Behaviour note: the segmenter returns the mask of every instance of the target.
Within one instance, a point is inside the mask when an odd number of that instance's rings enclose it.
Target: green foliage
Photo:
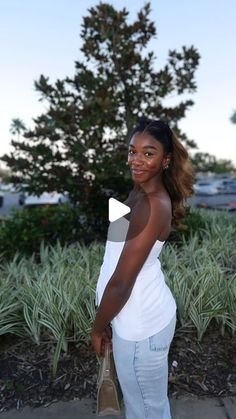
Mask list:
[[[11,174],[9,170],[10,169],[7,169],[2,166],[0,166],[0,182],[4,183],[7,182]]]
[[[83,244],[76,243],[62,246],[59,242],[54,246],[45,246],[42,241],[38,259],[33,255],[29,257],[17,255],[11,260],[0,265],[0,334],[13,333],[22,336],[29,336],[35,344],[39,345],[45,339],[50,339],[54,345],[54,354],[52,362],[52,372],[55,377],[61,351],[67,351],[68,342],[75,342],[82,339],[88,342],[90,338],[90,330],[95,314],[95,290],[104,252],[104,245],[96,241],[87,247]],[[236,250],[234,244],[234,240],[236,228],[236,216],[222,213],[214,213],[200,210],[202,217],[205,221],[205,227],[199,230],[187,239],[183,235],[181,246],[167,243],[161,254],[161,263],[168,284],[174,295],[177,305],[178,317],[182,328],[195,328],[200,341],[212,322],[219,326],[219,333],[224,334],[226,330],[234,333],[236,328]]]
[[[234,124],[236,124],[236,111],[234,110],[230,118],[230,121]]]
[[[183,240],[190,240],[196,233],[198,236],[200,242],[202,238],[201,232],[204,232],[206,227],[208,223],[208,219],[201,209],[194,207],[186,207],[186,212],[185,217],[181,220],[181,224],[178,226],[173,226],[173,229],[168,239],[168,242],[173,243],[177,246],[182,246]]]
[[[2,219],[0,229],[0,251],[6,259],[11,259],[17,251],[21,256],[25,254],[30,255],[35,252],[36,254],[39,252],[41,240],[48,244],[55,244],[58,239],[62,244],[67,243],[72,243],[79,240],[86,243],[96,239],[96,227],[88,229],[85,225],[86,218],[81,215],[81,211],[79,207],[72,207],[66,204],[58,206],[39,207],[29,208],[17,211],[14,207],[9,216]]]
[[[127,156],[127,135],[139,115],[145,114],[150,117],[165,119],[190,148],[196,146],[194,142],[187,139],[178,126],[193,102],[188,96],[196,91],[195,73],[198,66],[200,57],[198,52],[193,46],[187,47],[183,46],[180,51],[169,50],[166,66],[157,70],[155,52],[147,52],[148,42],[157,35],[154,22],[150,20],[151,7],[149,2],[140,10],[135,21],[130,22],[127,9],[117,10],[109,3],[101,2],[88,10],[88,14],[83,20],[81,33],[84,62],[76,61],[74,77],[57,80],[53,85],[47,76],[41,75],[35,83],[35,87],[45,105],[46,111],[34,119],[35,127],[31,130],[26,130],[21,139],[14,138],[11,143],[14,149],[13,153],[1,157],[13,171],[12,182],[28,184],[28,192],[39,194],[44,191],[68,191],[73,203],[80,202],[82,212],[86,217],[88,226],[103,218],[104,210],[104,190],[110,190],[112,196],[115,192],[120,200],[127,195],[130,184],[130,174],[126,164]],[[178,103],[171,107],[166,107],[164,101],[174,94],[178,97]],[[13,131],[19,134],[22,130],[17,120],[13,127]]]
[[[18,136],[27,129],[24,123],[21,119],[17,118],[13,118],[12,121],[10,128],[10,132],[14,135],[16,135],[17,134]]]
[[[209,324],[213,320],[219,324],[222,335],[226,326],[234,332],[236,328],[236,253],[234,244],[234,240],[236,228],[236,216],[225,213],[208,212],[201,209],[198,214],[205,220],[205,227],[201,226],[199,230],[192,233],[186,239],[183,234],[181,246],[177,246],[174,244],[169,244],[161,255],[162,265],[165,272],[168,283],[175,297],[177,303],[179,319],[183,327],[194,325],[197,330],[199,340],[201,340]]]
[[[21,316],[19,315],[20,305],[17,299],[17,284],[11,280],[11,279],[8,275],[6,276],[1,275],[0,278],[0,335],[8,333],[13,333],[18,334],[19,330],[21,326],[22,322]],[[14,267],[16,266],[16,259],[13,263]]]
[[[29,336],[37,345],[43,340],[51,339],[55,346],[52,368],[53,377],[55,376],[57,365],[61,350],[67,351],[68,342],[83,339],[88,342],[91,324],[95,315],[95,286],[102,260],[102,254],[103,246],[94,242],[92,246],[88,248],[80,244],[61,247],[58,241],[57,246],[45,246],[42,242],[40,250],[40,256],[38,262],[33,255],[31,258],[16,256],[12,262],[8,262],[1,265],[0,284],[0,335],[6,333],[12,333],[22,336]]]
[[[196,171],[206,172],[210,171],[214,173],[223,173],[235,170],[235,167],[232,161],[223,159],[218,159],[214,156],[208,153],[198,152],[194,154],[194,155],[191,159],[194,167]]]

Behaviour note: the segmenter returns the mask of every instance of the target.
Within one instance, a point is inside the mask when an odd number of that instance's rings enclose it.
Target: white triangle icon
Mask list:
[[[109,221],[112,222],[116,221],[118,219],[127,214],[131,211],[130,207],[129,207],[126,205],[113,198],[109,198]]]

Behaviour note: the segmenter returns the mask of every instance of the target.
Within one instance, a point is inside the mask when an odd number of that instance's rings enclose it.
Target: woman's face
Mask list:
[[[164,151],[163,145],[149,134],[147,133],[136,133],[131,139],[128,150],[128,164],[131,170],[133,180],[137,182],[144,182],[160,174],[167,163],[170,159]]]

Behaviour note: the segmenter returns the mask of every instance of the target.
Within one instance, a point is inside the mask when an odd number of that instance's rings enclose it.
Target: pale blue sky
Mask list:
[[[157,57],[156,68],[161,68],[165,63],[169,49],[179,49],[184,45],[197,47],[202,57],[196,76],[198,90],[192,97],[195,103],[180,125],[191,139],[196,141],[200,150],[215,155],[219,158],[232,159],[236,165],[236,125],[231,124],[229,118],[236,106],[236,55],[235,51],[236,37],[236,4],[235,0],[167,0],[153,0],[151,18],[157,25],[157,38],[151,41],[149,48],[154,51]],[[38,101],[39,97],[34,88],[33,82],[42,74],[49,76],[51,81],[74,74],[74,61],[83,57],[79,50],[81,45],[80,34],[82,19],[87,13],[88,8],[99,3],[94,0],[0,0],[0,52],[1,56],[0,77],[0,155],[11,150],[9,129],[12,118],[21,118],[28,126],[32,126],[32,119],[43,111],[44,105]],[[118,9],[125,7],[130,11],[130,18],[132,21],[145,2],[141,0],[125,0],[117,1],[108,1]],[[177,96],[171,101],[179,101]]]

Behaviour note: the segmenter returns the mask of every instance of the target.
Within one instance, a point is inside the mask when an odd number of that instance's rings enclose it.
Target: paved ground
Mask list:
[[[236,419],[236,397],[220,398],[208,399],[210,398],[198,398],[195,396],[189,396],[185,397],[181,397],[179,400],[173,399],[170,400],[172,415],[172,419]],[[59,402],[52,404],[46,408],[42,407],[33,409],[28,407],[18,411],[16,410],[11,410],[0,414],[0,419],[93,419],[98,418],[95,413],[96,406],[94,402],[89,399],[84,399],[82,400],[67,402]],[[106,416],[107,419],[117,418],[118,419],[124,419],[124,415],[120,416]]]

